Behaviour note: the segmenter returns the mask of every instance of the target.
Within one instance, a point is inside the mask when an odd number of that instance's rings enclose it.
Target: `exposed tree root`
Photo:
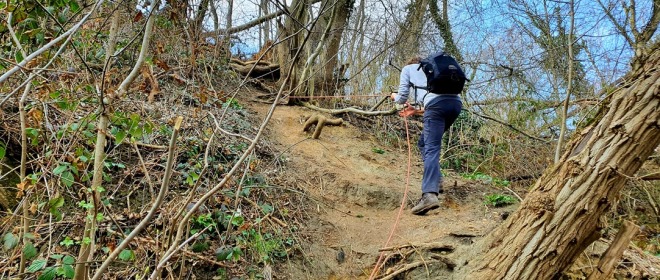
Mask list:
[[[304,125],[303,131],[307,132],[311,127],[312,125],[316,124],[316,127],[312,137],[314,139],[318,139],[324,126],[327,125],[333,125],[337,126],[342,124],[343,122],[342,118],[332,119],[328,119],[324,116],[315,114],[310,117],[307,120]]]

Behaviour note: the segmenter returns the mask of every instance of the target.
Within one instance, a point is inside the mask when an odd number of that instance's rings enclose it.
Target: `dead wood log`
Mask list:
[[[316,127],[312,137],[314,139],[318,139],[324,126],[327,125],[333,125],[337,126],[342,124],[343,122],[344,121],[340,118],[334,119],[327,119],[326,117],[319,115],[316,114],[312,116],[305,122],[304,126],[303,131],[306,132],[310,129],[312,125],[316,124]]]
[[[351,107],[347,108],[339,109],[327,109],[318,107],[307,102],[303,102],[302,105],[310,109],[334,115],[351,112],[362,115],[376,116],[391,115],[396,113],[398,109],[394,108],[386,111],[366,111]]]
[[[639,274],[641,279],[660,279],[660,259],[656,257],[645,252],[636,246],[632,245],[634,246],[629,246],[628,250],[624,251],[623,255],[623,259],[631,262]]]
[[[630,241],[639,230],[639,226],[627,220],[626,220],[610,246],[603,255],[599,263],[591,274],[587,280],[609,279],[624,252],[625,249],[629,247]]]
[[[260,78],[265,77],[274,79],[279,78],[280,72],[280,68],[279,64],[273,64],[266,62],[261,62],[257,63],[257,61],[243,62],[236,59],[232,59],[229,64],[230,68],[235,71],[243,75],[251,77]]]
[[[267,60],[253,60],[245,61],[235,58],[231,58],[229,62],[231,64],[237,64],[243,66],[251,66],[255,64],[264,66],[277,65],[272,63]]]
[[[642,180],[649,181],[660,180],[660,172],[656,172],[656,173],[647,174],[640,177],[638,177]]]

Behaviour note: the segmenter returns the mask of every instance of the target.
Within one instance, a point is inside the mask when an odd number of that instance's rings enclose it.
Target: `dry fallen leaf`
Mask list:
[[[32,108],[28,113],[29,119],[29,125],[32,127],[40,127],[43,120],[44,116],[42,111],[36,108]]]
[[[29,209],[29,212],[33,215],[35,215],[37,211],[38,207],[36,203],[32,203]]]
[[[22,198],[25,192],[30,186],[31,185],[27,182],[29,181],[24,181],[16,185],[18,190],[16,196],[18,199]]]

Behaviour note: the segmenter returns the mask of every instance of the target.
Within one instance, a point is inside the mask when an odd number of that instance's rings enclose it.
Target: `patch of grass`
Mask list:
[[[379,148],[375,147],[377,148],[372,148],[372,152],[379,154],[383,154],[386,152],[383,149]]]
[[[281,258],[285,257],[287,253],[284,245],[282,241],[279,237],[269,233],[262,234],[261,232],[253,228],[247,230],[243,230],[240,235],[236,237],[237,243],[243,247],[246,247],[251,254],[258,259],[256,260],[265,263],[272,263],[274,258]]]
[[[495,207],[502,207],[508,205],[514,204],[517,200],[511,196],[507,195],[495,194],[491,194],[493,195],[489,195],[485,196],[485,205],[487,205]]]

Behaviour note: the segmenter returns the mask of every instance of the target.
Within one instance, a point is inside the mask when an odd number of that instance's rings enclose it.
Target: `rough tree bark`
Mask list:
[[[325,75],[324,80],[328,82],[332,81],[334,77],[334,73],[337,67],[339,59],[337,55],[339,52],[339,47],[341,44],[341,39],[346,28],[346,24],[351,16],[353,11],[353,7],[355,4],[355,0],[341,0],[337,2],[338,9],[335,15],[329,37],[328,47],[325,51],[323,60],[325,63]]]
[[[291,63],[295,61],[291,59],[297,53],[298,49],[302,47],[302,43],[305,35],[303,32],[299,32],[309,20],[309,14],[307,11],[311,1],[305,0],[294,0],[289,9],[290,13],[286,20],[284,25],[278,30],[278,41],[286,41],[278,45],[276,49],[278,64],[285,69],[288,69]],[[293,89],[298,83],[300,72],[295,69],[299,69],[299,61],[296,61],[296,65],[292,74],[288,79],[289,86],[289,90]],[[288,78],[281,76],[279,83],[283,82]]]
[[[427,9],[429,0],[414,0],[408,7],[408,12],[406,17],[404,23],[399,26],[399,33],[395,40],[398,44],[394,49],[394,57],[401,60],[401,62],[405,62],[413,55],[419,54],[420,50],[420,45],[423,40],[422,32],[424,23],[424,16]],[[395,76],[398,78],[398,71]]]
[[[600,122],[586,128],[580,136],[568,146],[558,165],[548,169],[535,185],[533,189],[514,214],[469,251],[475,257],[457,271],[457,279],[553,279],[570,265],[587,246],[600,237],[600,231],[604,226],[600,219],[615,204],[627,178],[633,176],[647,158],[660,143],[660,50],[657,43],[643,65],[627,74],[626,81],[612,96],[607,105],[600,109]]]
[[[334,14],[334,18],[332,21],[332,25],[328,39],[327,47],[324,52],[323,57],[321,60],[324,69],[323,74],[323,82],[326,91],[331,92],[333,87],[336,69],[339,61],[338,56],[342,35],[345,29],[348,18],[351,16],[355,0],[340,0],[336,3],[338,11]]]

